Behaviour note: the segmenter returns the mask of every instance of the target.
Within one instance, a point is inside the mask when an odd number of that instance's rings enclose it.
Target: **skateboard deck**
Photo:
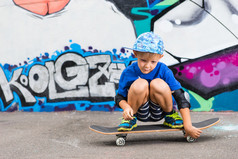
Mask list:
[[[152,125],[139,125],[131,131],[117,131],[118,127],[107,127],[95,125],[92,125],[88,128],[90,128],[90,130],[94,131],[94,132],[106,135],[115,135],[118,137],[116,141],[117,146],[121,146],[125,145],[126,138],[127,134],[140,133],[159,132],[179,131],[183,131],[184,135],[185,133],[185,132],[183,128],[179,129],[175,129],[167,127],[162,124],[154,124]],[[212,118],[210,119],[195,123],[192,123],[192,125],[201,130],[206,129],[210,127],[219,123],[220,119],[218,118]],[[193,142],[196,140],[188,136],[187,139],[188,142]]]

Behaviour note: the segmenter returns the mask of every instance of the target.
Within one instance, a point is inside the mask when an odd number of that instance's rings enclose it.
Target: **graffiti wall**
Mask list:
[[[144,32],[152,31],[160,35],[164,41],[166,50],[162,62],[168,65],[185,90],[190,94],[192,110],[197,111],[238,111],[237,99],[238,91],[238,2],[234,0],[135,0],[131,1],[123,0],[36,0],[32,1],[22,0],[0,0],[0,13],[1,17],[0,26],[0,107],[0,111],[32,111],[36,112],[51,111],[78,110],[83,111],[87,110],[108,111],[121,110],[115,106],[114,97],[117,92],[119,79],[123,69],[136,60],[130,50],[126,50],[122,47],[131,47],[138,35]]]

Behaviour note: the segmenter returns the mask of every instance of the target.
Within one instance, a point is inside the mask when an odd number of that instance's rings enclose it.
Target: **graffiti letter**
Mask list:
[[[46,67],[41,65],[35,65],[30,69],[29,74],[29,85],[32,90],[36,93],[42,93],[47,89],[48,85],[49,75],[48,71]]]
[[[109,79],[109,75],[108,68],[111,62],[111,59],[109,55],[99,55],[97,56],[90,56],[86,57],[86,59],[90,65],[90,69],[97,69],[100,71],[96,73],[89,79],[89,81],[90,95],[93,97],[114,97],[115,95],[115,84],[113,83],[107,82],[106,81],[104,85],[99,85],[98,83],[99,77],[100,79],[102,75],[105,75],[106,78]],[[100,64],[105,64],[102,66],[100,66]]]
[[[8,83],[8,80],[7,80],[4,72],[1,66],[0,69],[0,92],[3,92],[1,93],[0,94],[1,94],[1,98],[3,98],[3,102],[7,104],[8,106],[13,99],[13,94]]]
[[[110,78],[110,82],[119,83],[119,80],[122,72],[125,68],[125,64],[123,63],[124,64],[120,63],[111,63],[111,65],[109,67]]]
[[[53,62],[46,62],[45,64],[49,71],[49,100],[62,99],[70,98],[83,97],[87,97],[89,96],[88,89],[86,86],[82,87],[77,87],[77,90],[73,90],[61,92],[57,92],[56,86],[56,82],[54,80],[54,73],[55,68]]]
[[[3,92],[6,102],[8,103],[13,99],[13,95],[12,90],[17,92],[18,95],[23,95],[19,97],[23,100],[24,103],[30,105],[28,104],[33,104],[37,101],[36,100],[32,94],[24,87],[19,83],[18,84],[18,80],[20,77],[23,69],[21,67],[13,72],[12,78],[10,82],[8,82],[5,76],[3,77],[4,74],[1,68],[0,71],[0,76],[1,74],[0,82],[1,88]]]
[[[85,84],[87,83],[88,79],[88,74],[89,70],[88,69],[88,65],[85,59],[80,56],[80,55],[72,53],[68,53],[58,58],[55,64],[55,80],[59,85],[62,88],[66,90],[70,90],[78,88],[78,89],[82,89],[86,87]]]

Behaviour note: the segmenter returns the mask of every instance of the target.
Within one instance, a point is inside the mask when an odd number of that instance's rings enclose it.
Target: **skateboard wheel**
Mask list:
[[[186,140],[187,138],[187,142],[192,143],[196,141],[197,140],[189,136],[187,136]]]
[[[116,144],[118,146],[124,146],[125,145],[125,141],[126,141],[124,137],[119,137],[118,139],[117,137]]]

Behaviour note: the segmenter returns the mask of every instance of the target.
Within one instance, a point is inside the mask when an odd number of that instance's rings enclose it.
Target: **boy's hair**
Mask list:
[[[126,48],[129,49],[130,49],[134,51],[145,52],[151,53],[160,54],[162,55],[164,51],[164,45],[162,39],[157,35],[152,32],[146,32],[142,34],[136,39],[136,40],[134,44],[132,49],[130,48]]]
[[[136,56],[144,57],[142,56],[151,57],[149,58],[156,56],[161,55],[159,54],[148,52],[142,52],[133,50],[133,53],[136,54],[138,55]]]

